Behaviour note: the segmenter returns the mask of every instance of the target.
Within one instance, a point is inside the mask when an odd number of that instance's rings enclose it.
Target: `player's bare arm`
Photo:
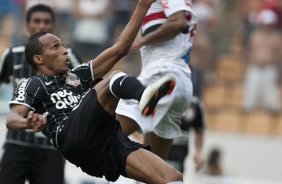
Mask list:
[[[141,38],[136,40],[133,45],[132,49],[135,50],[136,50],[145,45],[157,43],[168,40],[174,37],[180,33],[184,30],[187,29],[187,23],[186,16],[184,11],[178,11],[170,16],[164,24],[154,31],[153,31],[149,33],[145,36]]]
[[[7,128],[8,128],[15,131],[19,131],[27,129],[32,129],[36,132],[42,131],[46,123],[46,119],[43,115],[35,113],[28,108],[27,106],[23,105],[13,105],[7,117],[7,124],[6,122]]]
[[[151,5],[155,0],[139,0],[139,1],[130,21],[124,29],[114,45],[103,52],[93,60],[92,64],[93,66],[93,70],[95,77],[101,77],[108,73],[117,62],[128,53],[137,34],[140,28],[147,11]]]

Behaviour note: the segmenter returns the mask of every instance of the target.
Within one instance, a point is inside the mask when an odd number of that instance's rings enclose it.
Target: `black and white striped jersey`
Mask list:
[[[59,126],[62,121],[67,118],[72,110],[78,106],[84,94],[91,88],[92,82],[94,78],[92,70],[92,61],[87,62],[89,63],[82,64],[63,75],[53,76],[38,75],[25,80],[19,85],[15,91],[14,98],[10,101],[9,105],[16,104],[21,104],[26,106],[32,110],[36,113],[43,114],[47,119],[47,123],[46,127],[43,131],[43,134],[50,138],[55,134],[52,133],[56,132],[56,127]]]
[[[19,46],[6,49],[1,56],[0,61],[0,83],[5,82],[9,83],[12,81],[15,89],[20,83],[28,78],[32,77],[35,73],[31,65],[26,61],[25,56],[24,49],[25,51],[25,46]],[[21,131],[17,132],[8,130],[6,138],[6,143],[10,143],[25,146],[33,146],[43,148],[54,149],[49,140],[45,138],[45,136],[40,133],[36,133],[29,131]],[[79,56],[77,52],[70,48],[68,48],[68,54],[70,62],[71,63],[70,68],[78,66],[82,61],[81,57]]]

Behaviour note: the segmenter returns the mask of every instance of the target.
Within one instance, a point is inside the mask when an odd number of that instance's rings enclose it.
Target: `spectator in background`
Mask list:
[[[79,51],[83,57],[83,60],[87,61],[95,57],[109,45],[109,41],[110,37],[109,35],[110,21],[112,13],[111,8],[111,0],[77,0],[75,6],[75,19],[76,19],[75,23],[72,38],[73,36],[73,41]]]
[[[72,42],[71,36],[74,26],[74,18],[73,11],[75,8],[76,0],[25,0],[26,2],[26,9],[27,9],[36,4],[44,4],[49,6],[53,8],[57,19],[54,32],[55,31],[58,35],[61,35],[62,39],[68,43]]]
[[[249,61],[246,73],[243,101],[243,107],[245,112],[250,112],[256,109],[260,103],[264,107],[270,112],[274,113],[278,113],[280,106],[280,94],[278,86],[278,72],[277,70],[278,62],[281,62],[281,48],[282,50],[281,33],[277,32],[276,26],[278,19],[277,15],[273,10],[265,9],[258,13],[258,27],[251,35],[249,44],[248,57],[248,61]]]

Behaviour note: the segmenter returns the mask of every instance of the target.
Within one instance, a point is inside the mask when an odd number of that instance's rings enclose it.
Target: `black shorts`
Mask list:
[[[24,146],[10,143],[6,143],[4,147],[4,151],[3,156],[0,162],[0,184],[23,184],[27,180],[33,184],[64,184],[64,166],[65,160],[59,151],[55,150],[39,148],[28,146]]]
[[[68,118],[63,122],[64,126],[58,136],[58,142],[59,148],[67,160],[81,168],[81,170],[92,176],[101,177],[105,176],[106,179],[110,181],[114,181],[121,175],[126,176],[125,169],[127,156],[132,152],[140,148],[144,148],[144,146],[138,143],[131,141],[127,136],[123,134],[119,123],[114,116],[109,115],[98,102],[95,90],[90,90],[83,98],[78,108],[71,112]]]

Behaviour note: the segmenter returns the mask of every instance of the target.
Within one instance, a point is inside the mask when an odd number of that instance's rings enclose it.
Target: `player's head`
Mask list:
[[[28,62],[32,65],[34,69],[40,73],[48,75],[54,75],[66,73],[69,67],[69,62],[67,49],[63,47],[61,40],[56,36],[50,33],[44,32],[38,32],[40,33],[36,33],[30,37],[26,45],[25,51],[25,55]]]
[[[53,32],[55,21],[55,15],[53,10],[49,6],[42,4],[36,4],[28,9],[25,16],[25,27],[27,31],[30,35],[32,35],[38,32]]]

